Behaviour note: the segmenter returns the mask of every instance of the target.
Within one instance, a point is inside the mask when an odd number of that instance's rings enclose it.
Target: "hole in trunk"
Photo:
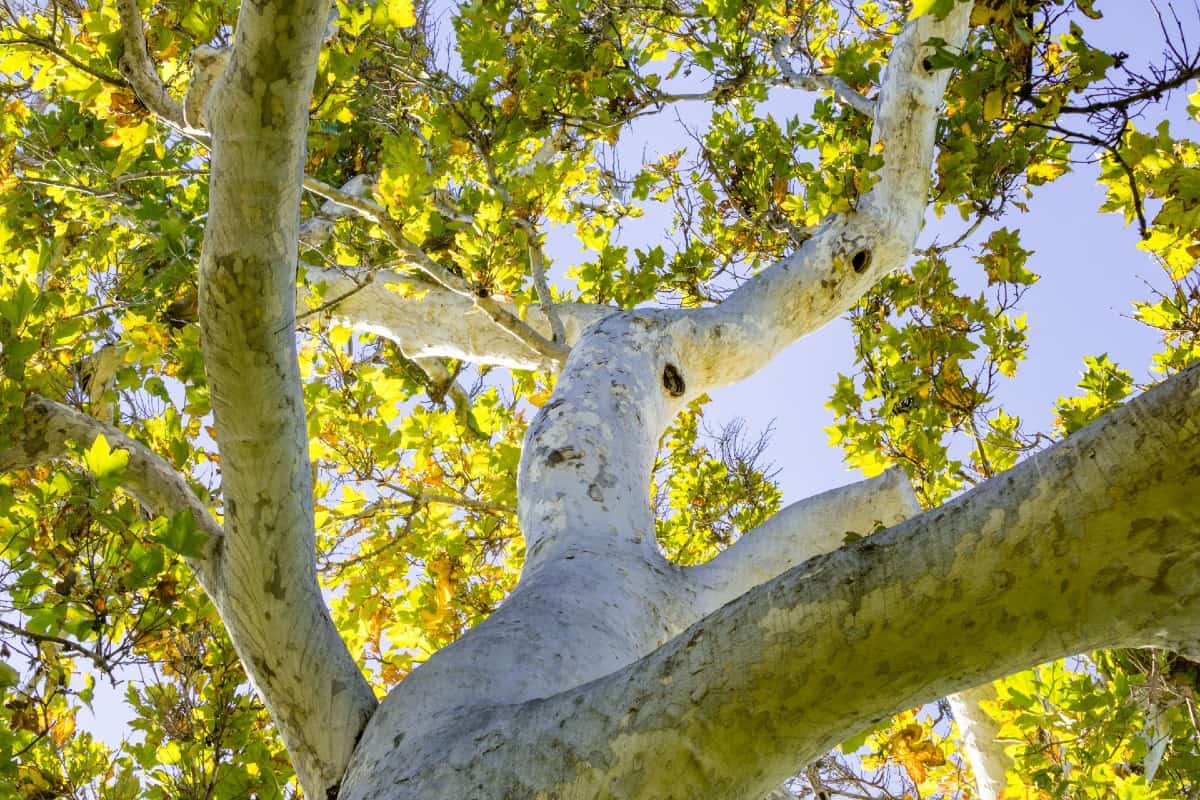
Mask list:
[[[861,273],[870,265],[871,259],[870,251],[866,250],[862,250],[854,254],[851,260],[852,267],[856,273]]]
[[[678,397],[683,395],[685,391],[685,384],[681,374],[675,365],[668,363],[665,367],[663,372],[662,379],[663,385],[669,395],[673,397]]]

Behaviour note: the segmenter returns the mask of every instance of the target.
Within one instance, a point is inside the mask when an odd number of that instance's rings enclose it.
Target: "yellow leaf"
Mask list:
[[[100,434],[96,438],[91,446],[84,454],[84,462],[87,467],[97,478],[101,478],[120,473],[129,462],[129,453],[123,449],[112,450],[104,435]]]
[[[548,387],[541,391],[531,395],[527,398],[530,403],[536,407],[541,407],[547,402],[553,393],[553,389]]]
[[[381,0],[376,6],[373,21],[377,25],[393,28],[403,28],[410,27],[416,23],[415,13],[413,0]]]
[[[1012,16],[1012,8],[1010,0],[979,0],[972,10],[971,19],[971,26],[977,26],[992,25],[1006,21]]]
[[[54,721],[50,731],[51,737],[58,747],[62,747],[70,738],[75,730],[76,724],[74,716],[63,716]]]

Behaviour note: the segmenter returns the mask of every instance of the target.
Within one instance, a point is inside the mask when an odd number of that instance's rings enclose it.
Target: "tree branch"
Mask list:
[[[142,20],[136,0],[117,0],[117,7],[120,18],[124,47],[119,66],[138,98],[151,112],[172,126],[188,132],[203,132],[190,130],[185,122],[182,104],[171,96],[163,83],[149,54]]]
[[[65,638],[47,634],[36,633],[20,626],[0,620],[0,630],[4,630],[33,642],[39,643],[43,642],[56,644],[65,649],[87,658],[100,670],[112,678],[112,666],[103,653],[99,650]]]
[[[974,775],[979,800],[997,800],[1003,796],[1007,783],[1007,771],[1012,767],[1012,761],[1005,751],[1003,745],[996,741],[1001,727],[990,714],[980,706],[980,702],[995,701],[998,695],[993,684],[986,683],[977,687],[972,687],[951,695],[947,698],[958,727],[963,749]]]
[[[542,355],[530,349],[524,342],[499,330],[492,318],[480,313],[474,298],[389,271],[375,272],[369,281],[357,280],[337,271],[307,267],[304,274],[308,285],[300,288],[301,297],[315,301],[313,286],[323,286],[320,298],[338,298],[327,310],[333,322],[364,332],[373,333],[396,343],[408,358],[453,358],[475,363],[518,369],[541,369],[547,366]],[[565,346],[572,346],[589,325],[618,310],[607,306],[567,303],[553,307],[563,322]],[[523,324],[543,338],[551,333],[550,322],[538,306],[529,306]],[[510,306],[493,301],[511,316]]]
[[[972,2],[959,2],[942,20],[930,13],[908,24],[896,38],[874,112],[871,148],[882,155],[882,165],[873,175],[876,185],[856,202],[856,210],[830,217],[798,250],[750,280],[718,306],[694,310],[677,323],[686,383],[695,393],[743,379],[753,373],[793,341],[825,324],[851,306],[884,274],[902,265],[909,255],[924,219],[939,106],[949,77],[949,70],[929,70],[931,50],[924,43],[938,38],[952,49],[961,47],[967,35]]]
[[[696,619],[703,617],[753,588],[812,558],[835,550],[845,544],[847,535],[868,536],[879,526],[891,526],[918,513],[920,508],[903,469],[895,468],[877,477],[824,492],[789,505],[743,536],[732,546],[708,562],[688,570],[697,592]]]
[[[437,263],[406,237],[403,232],[391,219],[384,208],[371,200],[346,194],[309,176],[304,179],[305,188],[324,198],[353,209],[380,227],[391,244],[396,247],[408,262],[438,285],[452,293],[471,300],[474,306],[485,313],[499,328],[525,345],[537,356],[540,369],[556,369],[566,357],[566,350],[523,323],[502,304],[492,298],[481,296],[462,279]]]
[[[320,798],[334,795],[358,736],[377,704],[374,695],[332,622],[316,579],[312,471],[309,458],[305,409],[294,334],[299,211],[309,106],[319,52],[328,17],[327,0],[264,0],[241,4],[233,53],[205,103],[212,139],[208,213],[200,267],[199,305],[202,341],[222,468],[226,545],[221,576],[226,596],[219,610],[238,652],[281,733],[307,797]]]
[[[788,36],[779,36],[772,45],[771,51],[784,85],[808,91],[829,91],[838,101],[873,119],[876,112],[876,102],[865,97],[856,91],[843,80],[833,75],[809,74],[801,73],[794,69],[788,59],[792,51],[792,43]]]
[[[99,435],[103,435],[111,448],[123,450],[129,454],[129,460],[121,476],[121,485],[156,515],[170,516],[186,510],[207,539],[202,557],[184,559],[219,606],[221,586],[217,576],[224,538],[221,528],[181,474],[162,458],[115,427],[56,402],[37,396],[30,396],[25,403],[24,426],[14,433],[21,437],[16,446],[0,453],[0,471],[28,468],[47,461],[74,456],[72,448],[88,449]]]

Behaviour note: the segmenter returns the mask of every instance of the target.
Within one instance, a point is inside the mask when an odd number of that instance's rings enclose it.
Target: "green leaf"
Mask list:
[[[171,550],[186,557],[197,558],[203,554],[203,549],[208,539],[207,535],[198,528],[190,512],[185,509],[168,518],[161,518],[154,523],[154,540]]]
[[[131,588],[138,588],[146,585],[165,568],[165,561],[162,548],[156,545],[147,546],[135,541],[129,548],[125,554],[131,568],[128,577],[128,583]]]
[[[413,0],[380,0],[376,6],[373,19],[374,24],[387,28],[405,28],[410,27],[416,23]]]
[[[20,680],[20,674],[15,668],[5,662],[0,661],[0,689],[17,685]]]

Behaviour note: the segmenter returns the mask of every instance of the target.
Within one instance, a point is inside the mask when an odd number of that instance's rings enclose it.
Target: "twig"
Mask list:
[[[452,505],[469,510],[492,514],[514,514],[516,510],[512,506],[445,495],[428,493],[420,489],[414,489],[387,482],[385,486],[409,498],[417,505],[438,504]]]
[[[449,395],[455,407],[456,416],[467,431],[480,438],[486,438],[471,414],[472,406],[470,395],[462,387],[439,358],[414,358],[411,363],[427,377],[427,390],[432,400],[444,404],[445,395]]]
[[[373,279],[373,275],[369,274],[361,282],[355,281],[354,287],[339,295],[322,303],[318,306],[310,309],[296,316],[296,321],[298,322],[309,317],[319,315],[335,306],[344,300],[354,295],[368,287],[371,283]]]
[[[102,652],[71,640],[48,634],[39,634],[22,627],[0,620],[0,628],[14,634],[35,642],[54,643],[90,659],[96,666],[111,678],[113,678],[112,666]]]
[[[529,264],[532,280],[540,307],[550,324],[553,343],[564,347],[566,339],[564,326],[553,302],[546,276],[545,258],[537,232],[532,223],[518,218],[517,225],[524,230],[528,239]]]
[[[1142,194],[1137,182],[1137,177],[1132,167],[1122,155],[1118,145],[1095,136],[1067,129],[1057,125],[1034,122],[1030,120],[1008,119],[1007,122],[1018,125],[1026,125],[1054,132],[1066,137],[1071,137],[1080,142],[1106,150],[1126,175],[1139,228],[1140,238],[1145,239],[1149,237],[1149,225],[1145,215]],[[1116,137],[1118,144],[1121,136]]]

